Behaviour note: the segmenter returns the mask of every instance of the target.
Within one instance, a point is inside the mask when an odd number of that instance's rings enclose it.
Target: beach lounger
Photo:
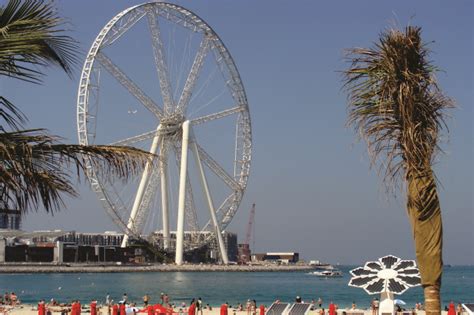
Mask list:
[[[288,303],[273,303],[267,310],[265,314],[266,315],[282,315],[286,314],[290,306],[290,304]]]
[[[307,303],[295,303],[290,309],[288,313],[288,315],[308,315],[309,312],[311,307],[311,304]]]
[[[474,303],[465,303],[461,305],[463,306],[463,308],[467,311],[469,315],[474,315]]]

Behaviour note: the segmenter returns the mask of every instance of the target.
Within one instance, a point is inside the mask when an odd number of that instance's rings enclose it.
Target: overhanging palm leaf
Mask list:
[[[71,75],[73,67],[77,60],[76,52],[77,46],[76,42],[69,36],[59,35],[63,31],[57,27],[63,22],[56,16],[56,12],[52,6],[52,2],[47,2],[28,0],[24,1],[16,0],[10,0],[5,7],[0,7],[0,74],[27,81],[38,82],[43,74],[35,66],[43,66],[51,64],[58,65],[67,73]]]
[[[407,27],[404,32],[397,30],[389,30],[381,34],[379,40],[372,49],[357,48],[349,50],[350,67],[345,73],[345,87],[349,93],[349,124],[354,126],[360,137],[366,140],[373,165],[378,165],[389,187],[396,187],[400,179],[405,180],[407,188],[407,207],[413,228],[417,258],[424,287],[427,313],[440,314],[439,289],[441,284],[442,262],[442,235],[441,214],[435,179],[432,169],[433,160],[439,149],[438,144],[441,130],[445,127],[445,109],[453,106],[452,101],[443,95],[436,82],[434,74],[437,70],[428,59],[429,51],[421,39],[421,29],[417,27]],[[437,295],[434,302],[430,296]]]
[[[22,131],[0,133],[0,199],[3,203],[0,208],[9,209],[19,209],[38,208],[39,205],[43,205],[47,211],[58,210],[63,204],[60,193],[65,193],[75,197],[77,194],[71,182],[71,173],[66,171],[66,167],[75,166],[77,176],[82,172],[87,172],[88,163],[96,164],[97,169],[102,169],[103,175],[121,177],[124,181],[130,176],[137,173],[145,164],[147,160],[151,155],[134,148],[107,146],[91,146],[60,144],[56,142],[57,138],[45,134],[43,130],[28,130]]]
[[[75,166],[78,176],[82,171],[87,172],[88,163],[98,164],[106,175],[119,177],[125,180],[142,168],[151,156],[147,153],[133,148],[104,146],[88,146],[59,144],[57,137],[51,136],[41,129],[20,131],[27,118],[5,96],[0,96],[0,209],[17,209],[24,212],[29,208],[37,208],[42,204],[47,211],[58,210],[63,204],[60,194],[64,193],[74,196],[78,195],[71,183],[72,174],[67,167]],[[0,6],[0,75],[35,83],[39,83],[42,76],[41,66],[57,65],[70,76],[77,59],[77,44],[71,37],[62,35],[63,31],[59,28],[63,22],[56,14],[51,2],[45,2],[38,0],[11,0],[4,6]]]

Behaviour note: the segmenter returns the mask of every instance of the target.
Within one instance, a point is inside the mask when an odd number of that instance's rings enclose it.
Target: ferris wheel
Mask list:
[[[252,144],[251,123],[246,94],[236,66],[229,52],[213,29],[199,17],[181,6],[162,2],[150,2],[126,9],[111,19],[96,37],[86,57],[79,83],[77,105],[77,123],[79,143],[84,145],[101,144],[134,146],[155,154],[156,158],[149,160],[141,174],[126,182],[103,176],[101,170],[89,160],[87,165],[90,184],[107,213],[125,234],[122,246],[126,246],[130,237],[137,238],[149,234],[160,235],[162,248],[175,252],[175,263],[183,264],[183,253],[213,241],[217,242],[223,263],[229,263],[222,233],[235,215],[245,191],[250,169]]]

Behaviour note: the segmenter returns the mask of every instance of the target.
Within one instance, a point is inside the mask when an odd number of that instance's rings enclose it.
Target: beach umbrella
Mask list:
[[[404,301],[399,299],[395,299],[394,302],[394,304],[399,305],[406,305],[406,301],[405,303]]]

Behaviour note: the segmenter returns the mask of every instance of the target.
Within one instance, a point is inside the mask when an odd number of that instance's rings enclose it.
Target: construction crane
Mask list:
[[[255,202],[252,206],[247,227],[246,235],[244,243],[240,244],[238,244],[238,263],[241,264],[246,264],[250,262],[251,258],[250,242],[252,231],[252,227],[254,227],[255,209]],[[254,250],[255,246],[255,241],[254,241],[253,248]],[[254,240],[255,240],[255,231],[254,233]]]

